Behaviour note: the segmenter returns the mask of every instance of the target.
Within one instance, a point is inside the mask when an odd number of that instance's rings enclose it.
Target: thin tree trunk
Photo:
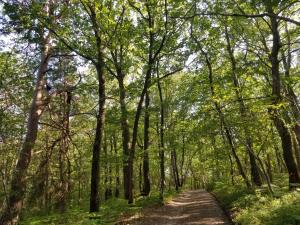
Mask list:
[[[271,157],[269,153],[267,153],[267,159],[266,161],[267,173],[271,184],[273,181],[272,170]]]
[[[98,113],[97,117],[96,132],[93,147],[92,163],[91,174],[91,184],[90,207],[90,212],[98,212],[100,205],[100,192],[99,188],[100,176],[100,156],[101,144],[103,135],[103,131],[105,116],[105,84],[104,69],[104,65],[102,53],[100,53],[99,58],[99,62],[96,66],[98,78]]]
[[[105,131],[104,136],[103,151],[104,155],[103,160],[104,158],[104,164],[103,162],[104,166],[104,199],[107,200],[108,200],[108,152],[107,147],[108,149],[107,142],[107,135]]]
[[[177,155],[176,150],[173,149],[171,152],[171,162],[173,174],[174,182],[176,191],[179,190],[180,184],[178,169],[177,164]]]
[[[41,161],[38,166],[35,174],[35,178],[33,182],[33,189],[31,194],[28,199],[28,202],[30,206],[34,206],[34,203],[37,203],[40,198],[43,197],[41,201],[40,207],[48,208],[47,207],[47,190],[48,186],[49,170],[49,166],[53,151],[58,142],[60,141],[62,137],[57,138],[49,147],[48,141],[49,143],[49,138],[47,134],[46,138],[45,155],[43,159]]]
[[[181,188],[182,187],[184,182],[184,177],[185,177],[183,172],[185,160],[185,137],[183,133],[182,138],[182,153],[181,158],[180,173],[180,180],[179,184]]]
[[[92,165],[91,172],[91,181],[90,208],[90,212],[98,212],[100,205],[100,190],[99,186],[100,178],[100,153],[102,146],[103,131],[104,127],[105,115],[105,105],[106,95],[105,91],[106,85],[105,86],[104,62],[104,58],[102,50],[102,43],[99,24],[98,25],[98,20],[96,14],[96,10],[95,5],[86,4],[90,11],[90,16],[93,32],[94,30],[94,35],[96,42],[97,60],[93,62],[96,69],[98,80],[98,110],[96,126],[95,137],[93,145]]]
[[[108,185],[108,195],[107,193],[108,198],[111,198],[113,196],[112,185],[112,161],[111,161],[113,154],[113,142],[111,138],[110,139],[110,151],[109,158],[108,173],[108,180],[109,178]]]
[[[233,141],[232,134],[231,130],[226,123],[225,118],[225,117],[218,102],[214,100],[213,99],[213,103],[218,114],[221,123],[221,127],[223,127],[225,132],[225,135],[229,144],[232,154],[236,162],[239,172],[248,188],[252,187],[245,173],[240,160],[237,154],[234,142]],[[207,53],[203,49],[200,42],[193,36],[193,30],[191,30],[191,36],[198,46],[202,54],[205,58],[205,60],[208,70],[208,75],[210,88],[211,94],[213,98],[215,97],[215,93],[213,81],[213,71],[211,62]]]
[[[148,89],[149,84],[152,72],[152,67],[153,63],[152,60],[152,56],[149,56],[148,70],[147,71],[144,85],[137,107],[134,120],[133,132],[132,133],[131,147],[130,149],[128,163],[129,167],[128,174],[127,178],[129,183],[129,195],[128,202],[129,204],[133,203],[133,163],[135,155],[135,151],[137,142],[137,136],[138,132],[139,120],[141,115],[143,102],[145,96]]]
[[[159,136],[159,149],[160,169],[160,182],[159,189],[160,195],[160,199],[162,202],[164,197],[165,181],[165,166],[164,147],[164,103],[162,90],[159,77],[159,65],[157,62],[157,85],[159,94],[160,106],[160,117]]]
[[[129,188],[130,188],[128,176],[129,174],[129,148],[130,136],[128,120],[128,114],[126,104],[126,93],[124,85],[124,77],[120,71],[118,74],[119,95],[119,100],[121,111],[121,120],[122,138],[123,158],[123,175],[124,195],[125,199],[129,199]]]
[[[150,99],[149,94],[149,90],[147,90],[145,97],[145,109],[144,128],[144,142],[143,151],[144,149],[143,156],[143,186],[141,194],[143,196],[148,196],[150,192],[150,188],[149,169],[149,157],[148,153],[149,143],[149,124],[150,120],[149,109]]]
[[[61,139],[60,143],[59,162],[59,170],[60,182],[58,188],[57,194],[58,200],[56,204],[56,208],[62,213],[66,212],[68,194],[70,190],[70,184],[68,174],[69,169],[70,171],[70,166],[68,162],[69,140],[70,131],[69,126],[69,121],[71,106],[72,95],[71,91],[66,91],[61,94],[62,99],[63,103],[62,108],[62,113],[63,117],[62,122]]]
[[[235,185],[234,176],[234,166],[231,154],[229,153],[231,152],[228,152],[228,156],[230,164],[230,168],[231,184],[234,185]],[[222,140],[224,145],[225,147],[226,145],[226,138],[224,133],[224,129],[221,129]],[[221,126],[222,128],[222,123]]]
[[[293,146],[295,155],[296,162],[298,166],[298,169],[300,169],[300,147],[296,138],[294,134],[292,137],[293,142]]]
[[[142,164],[140,161],[139,166],[139,179],[138,177],[139,185],[139,189],[140,193],[142,193],[143,185],[143,183],[142,185],[143,181],[142,178],[143,180],[142,169]]]
[[[114,136],[112,136],[113,146],[114,147],[115,159],[116,164],[115,169],[116,178],[114,179],[116,179],[115,183],[116,181],[115,188],[115,197],[118,198],[120,193],[120,189],[119,191],[120,185],[120,180],[119,159],[117,145],[116,137]]]
[[[231,71],[234,88],[236,96],[237,99],[239,103],[239,107],[240,115],[245,124],[247,118],[251,116],[248,112],[247,108],[244,102],[243,96],[240,90],[241,90],[241,86],[238,78],[236,70],[237,70],[235,57],[234,56],[233,48],[231,46],[230,40],[228,32],[227,26],[225,23],[225,33],[227,44],[227,49],[231,63]],[[262,184],[261,178],[259,172],[259,168],[256,162],[256,157],[253,148],[253,142],[248,128],[246,124],[243,129],[244,129],[244,134],[246,139],[245,146],[246,151],[248,154],[250,162],[251,172],[251,178],[253,183],[258,186],[261,186]]]
[[[37,75],[37,80],[27,123],[27,129],[25,137],[17,162],[14,172],[12,177],[11,186],[8,198],[8,203],[5,207],[1,216],[0,221],[0,225],[13,225],[18,223],[19,217],[23,204],[23,200],[25,195],[27,179],[26,180],[26,175],[31,159],[31,154],[37,137],[38,129],[38,124],[41,114],[42,114],[46,104],[45,88],[46,82],[45,77],[45,73],[47,69],[51,52],[51,48],[49,43],[50,39],[49,34],[43,41],[40,65]]]
[[[159,54],[163,48],[166,40],[166,36],[164,36],[159,44],[157,49],[155,50],[155,34],[153,30],[154,24],[155,19],[152,13],[150,5],[146,4],[147,18],[145,19],[148,25],[148,33],[149,41],[147,67],[144,85],[136,110],[134,121],[132,136],[130,151],[129,164],[129,172],[128,176],[129,182],[129,197],[128,204],[133,203],[133,164],[137,140],[137,136],[140,116],[141,114],[143,101],[146,94],[149,86],[153,68],[153,66]],[[165,29],[167,25],[167,8],[165,3],[166,16]]]
[[[105,175],[105,182],[104,180],[105,186],[105,200],[107,200],[112,197],[111,180],[111,167],[110,154],[108,153],[107,136],[105,135],[104,141],[104,145],[105,163],[105,169],[104,167]],[[112,141],[110,138],[110,153],[112,152],[113,144],[112,145]]]
[[[233,141],[232,134],[230,129],[226,123],[224,115],[218,102],[214,101],[213,101],[215,108],[218,113],[221,124],[221,126],[223,126],[225,133],[225,135],[229,144],[232,154],[236,162],[238,169],[239,173],[242,177],[244,181],[248,188],[252,187],[245,173],[240,160],[237,154],[235,146]],[[201,51],[205,58],[208,69],[209,81],[211,93],[212,97],[215,97],[215,94],[213,82],[213,72],[211,63],[208,56],[206,52],[205,53],[200,45],[199,46]]]

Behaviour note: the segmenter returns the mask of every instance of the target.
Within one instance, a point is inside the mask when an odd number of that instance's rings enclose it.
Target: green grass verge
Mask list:
[[[215,184],[212,191],[224,208],[230,211],[233,217],[233,222],[242,225],[300,225],[300,191],[288,192],[286,187],[274,186],[273,188],[275,192],[275,198],[268,195],[265,187],[256,190],[250,191],[245,187],[241,185],[234,186],[219,182]]]
[[[25,213],[24,218],[19,225],[107,225],[114,224],[121,216],[126,215],[132,215],[140,212],[143,208],[156,205],[161,205],[158,192],[153,192],[150,196],[146,197],[138,197],[133,205],[128,205],[126,200],[114,198],[109,200],[102,204],[99,213],[90,213],[85,209],[72,209],[65,213],[55,213],[35,215],[30,215],[29,213]],[[169,200],[178,193],[174,191],[170,191],[165,193],[164,200],[165,202]]]

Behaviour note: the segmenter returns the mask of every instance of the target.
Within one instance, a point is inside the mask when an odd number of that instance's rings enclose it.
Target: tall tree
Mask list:
[[[27,122],[27,131],[23,143],[13,175],[11,183],[11,186],[7,204],[3,211],[2,215],[0,219],[0,223],[4,225],[10,225],[17,224],[19,220],[19,216],[22,209],[26,188],[26,173],[31,160],[31,155],[37,136],[39,119],[47,103],[47,91],[45,90],[46,82],[45,76],[52,52],[51,39],[51,35],[39,24],[35,35],[37,36],[40,53],[40,59],[39,68],[37,72],[37,79]],[[4,5],[12,18],[16,18],[17,21],[13,21],[20,25],[22,30],[22,23],[27,22],[22,14],[23,9],[21,3],[18,2]],[[54,7],[54,1],[47,1],[42,4],[33,2],[27,6],[30,13],[33,6],[40,8],[43,15],[52,18],[52,23],[54,23],[53,17],[55,8]],[[36,15],[30,14],[32,18]]]

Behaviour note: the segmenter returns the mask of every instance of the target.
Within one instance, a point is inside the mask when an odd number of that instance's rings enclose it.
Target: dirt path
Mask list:
[[[194,224],[201,225],[229,225],[231,224],[218,204],[213,196],[204,190],[197,190],[195,191],[187,191],[181,194],[166,205],[161,207],[153,208],[146,209],[142,211],[141,215],[137,215],[129,218],[118,224],[127,225],[180,225],[184,224],[185,225],[189,224],[190,225]]]

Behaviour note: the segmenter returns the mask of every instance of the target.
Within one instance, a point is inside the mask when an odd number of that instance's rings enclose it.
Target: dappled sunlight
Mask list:
[[[181,194],[175,199],[174,199],[164,206],[158,208],[154,208],[146,209],[141,214],[133,216],[118,224],[139,225],[148,225],[160,224],[164,225],[181,224],[188,224],[211,225],[226,225],[230,223],[224,214],[222,210],[218,205],[215,200],[210,194],[203,190],[199,190],[195,191],[188,191]]]

